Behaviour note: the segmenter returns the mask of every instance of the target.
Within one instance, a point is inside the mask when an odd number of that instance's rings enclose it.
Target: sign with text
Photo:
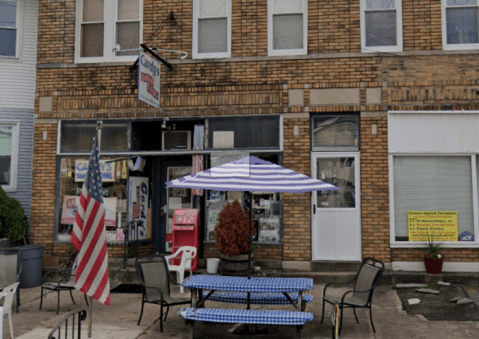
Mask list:
[[[148,55],[140,48],[139,57],[138,86],[138,99],[156,108],[159,108],[160,86],[160,63]]]
[[[435,241],[458,241],[458,226],[457,211],[408,211],[408,231],[409,241],[428,241],[428,237]]]
[[[100,169],[102,177],[102,182],[111,182],[115,181],[115,164],[111,162],[106,162],[106,160],[100,160]],[[75,160],[75,182],[83,182],[87,174],[89,162],[88,160]]]
[[[128,192],[129,196],[128,203],[128,214],[131,221],[136,221],[132,223],[129,232],[130,240],[135,239],[142,240],[147,238],[148,208],[149,192],[149,177],[129,177]]]

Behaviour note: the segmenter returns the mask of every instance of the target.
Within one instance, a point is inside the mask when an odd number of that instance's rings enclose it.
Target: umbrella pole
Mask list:
[[[251,277],[251,256],[252,236],[252,229],[253,203],[253,192],[249,192],[250,196],[249,203],[249,225],[248,244],[248,279],[252,278]]]

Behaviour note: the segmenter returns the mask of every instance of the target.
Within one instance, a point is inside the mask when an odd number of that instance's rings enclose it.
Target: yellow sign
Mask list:
[[[458,226],[457,211],[408,211],[408,231],[409,241],[427,241],[428,237],[435,241],[458,241]]]

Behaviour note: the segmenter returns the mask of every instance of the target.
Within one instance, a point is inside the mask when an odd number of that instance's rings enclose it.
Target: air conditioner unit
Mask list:
[[[162,150],[191,150],[191,131],[162,131]]]

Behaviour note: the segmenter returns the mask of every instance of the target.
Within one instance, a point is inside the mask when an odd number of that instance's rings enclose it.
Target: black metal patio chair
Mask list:
[[[135,258],[135,265],[139,280],[142,285],[142,300],[140,316],[137,324],[140,325],[145,303],[155,304],[160,306],[160,332],[163,332],[163,321],[166,321],[170,306],[182,305],[187,304],[191,304],[191,298],[173,298],[170,293],[170,282],[177,284],[170,276],[168,268],[167,261],[163,255],[157,254],[149,256]],[[167,309],[163,320],[163,309],[166,305]]]
[[[356,313],[356,308],[369,308],[370,321],[374,332],[376,331],[373,323],[371,306],[373,293],[384,271],[384,263],[374,258],[367,258],[364,259],[355,277],[351,281],[344,283],[329,283],[324,287],[323,294],[321,325],[323,323],[324,315],[324,308],[326,302],[334,306],[337,302],[340,310],[340,315],[339,334],[341,333],[343,314],[343,308],[352,308],[357,322],[359,323]],[[329,286],[334,285],[348,285],[354,283],[353,289],[346,292],[340,297],[332,296],[326,296],[326,293]]]

